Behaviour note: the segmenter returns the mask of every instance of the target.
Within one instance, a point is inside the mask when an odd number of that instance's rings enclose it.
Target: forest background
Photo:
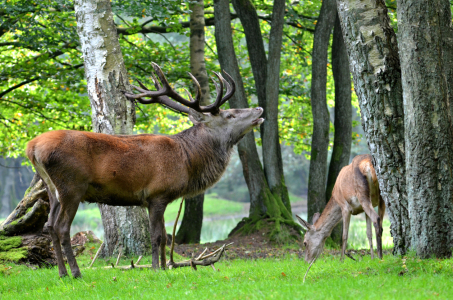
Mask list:
[[[31,182],[33,171],[27,160],[23,158],[26,143],[34,137],[49,130],[66,129],[91,130],[91,110],[86,88],[83,66],[73,7],[70,1],[56,0],[29,2],[9,0],[2,4],[0,15],[3,21],[0,30],[0,59],[2,66],[0,73],[0,121],[2,129],[0,133],[0,162],[0,221],[14,209]],[[313,125],[310,96],[312,64],[313,35],[322,1],[295,1],[287,5],[281,54],[279,102],[279,131],[282,148],[285,177],[292,201],[304,202],[307,192],[310,154]],[[189,2],[173,1],[111,1],[123,56],[131,81],[137,77],[147,85],[151,84],[151,62],[155,62],[161,66],[172,84],[178,89],[191,88],[189,57]],[[134,133],[153,133],[174,134],[191,126],[188,119],[159,106],[152,105],[136,107],[137,120]],[[249,197],[239,158],[236,152],[221,182],[207,192],[207,198],[248,203]],[[242,77],[250,106],[257,106],[256,90],[242,26],[237,15],[232,14],[233,39]],[[206,41],[205,59],[207,71],[220,71],[214,34],[212,2],[205,1]],[[96,229],[97,234],[102,235],[100,216],[96,205],[82,205],[74,223],[84,229]],[[360,123],[357,99],[353,93],[353,143],[351,158],[358,154],[369,153]],[[329,48],[327,86],[326,92],[330,115],[330,148],[333,143],[334,98],[335,90],[331,65],[331,48]],[[272,2],[254,1],[259,14],[266,52],[269,37]],[[233,221],[220,235],[205,236],[204,241],[223,238],[235,226]],[[393,1],[387,1],[392,24],[396,30],[396,14]],[[259,146],[261,142],[259,134],[255,134]]]

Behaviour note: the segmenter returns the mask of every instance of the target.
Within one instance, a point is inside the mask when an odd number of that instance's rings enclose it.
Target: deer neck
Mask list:
[[[222,176],[229,162],[232,148],[228,142],[222,142],[218,135],[214,134],[202,124],[198,124],[174,136],[174,139],[178,141],[182,152],[189,175],[189,179],[187,187],[188,196],[194,196],[204,191],[216,183]]]
[[[336,202],[332,197],[323,211],[321,215],[314,225],[316,230],[326,237],[330,235],[334,227],[340,222],[342,218],[342,214],[340,206]]]

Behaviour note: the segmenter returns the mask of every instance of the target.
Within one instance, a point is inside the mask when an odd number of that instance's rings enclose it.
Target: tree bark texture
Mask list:
[[[335,19],[332,49],[332,68],[335,85],[335,115],[334,124],[335,128],[333,149],[330,162],[329,170],[327,178],[326,197],[326,203],[329,201],[338,175],[340,171],[344,166],[348,165],[351,153],[352,133],[352,124],[351,85],[348,56],[345,46],[341,29],[341,25],[337,14]],[[342,239],[342,221],[333,230],[331,236],[334,241],[340,244]]]
[[[451,13],[449,1],[444,0],[424,1],[399,1],[398,2],[398,28],[403,92],[406,156],[406,175],[408,206],[410,218],[411,244],[421,258],[438,257],[450,257],[453,239],[452,233],[453,217],[453,183],[452,164],[453,154],[451,86],[452,82],[452,46],[453,34],[451,26]]]
[[[209,80],[207,73],[205,61],[205,32],[204,5],[202,0],[191,3],[190,8],[192,12],[190,16],[190,62],[191,72],[196,78],[200,85],[202,94],[201,100],[201,105],[208,105],[210,101]],[[200,242],[203,219],[203,210],[204,194],[185,199],[184,208],[184,214],[175,240],[178,244],[195,243]]]
[[[274,6],[269,45],[269,62],[266,55],[257,12],[250,0],[233,0],[232,3],[241,21],[245,34],[252,69],[254,76],[257,96],[259,104],[264,110],[264,117],[266,120],[261,126],[261,136],[263,144],[263,156],[264,170],[267,182],[272,193],[276,197],[280,198],[287,210],[291,211],[290,201],[284,178],[282,160],[278,132],[278,100],[280,65],[280,57],[283,29],[285,2],[281,0],[274,1]]]
[[[267,67],[266,90],[266,108],[264,112],[265,121],[261,126],[263,157],[264,168],[268,184],[274,196],[280,197],[287,209],[291,212],[291,206],[287,188],[285,184],[278,126],[278,119],[280,64],[283,30],[285,11],[285,0],[274,0],[270,34],[269,41],[269,47]]]
[[[313,42],[312,61],[311,101],[313,120],[313,130],[311,146],[311,153],[309,173],[307,202],[308,220],[317,212],[322,212],[326,204],[326,195],[325,197],[326,185],[327,159],[329,140],[330,119],[327,104],[326,92],[327,76],[327,68],[328,50],[331,32],[334,25],[336,12],[335,0],[324,0],[322,6],[315,29]]]
[[[91,102],[93,131],[110,134],[132,134],[133,127],[135,122],[135,110],[134,103],[126,99],[121,90],[130,90],[127,73],[124,64],[111,8],[110,1],[104,0],[78,0],[74,2],[77,22],[77,29],[83,54],[88,94]],[[115,207],[103,205],[99,205],[104,226],[105,233],[103,255],[110,256],[122,249],[122,254],[145,254],[150,253],[150,239],[149,222],[145,208],[139,207]]]
[[[238,144],[238,151],[242,163],[244,176],[249,189],[250,199],[250,204],[249,218],[241,222],[230,235],[239,232],[247,233],[257,228],[256,224],[264,218],[276,220],[274,232],[274,237],[281,233],[280,222],[293,226],[291,213],[286,207],[281,200],[275,197],[270,190],[260,161],[258,155],[254,138],[253,132],[249,132]],[[240,75],[238,64],[235,53],[232,36],[229,2],[228,0],[214,0],[215,29],[215,35],[219,58],[220,63],[222,68],[231,75],[236,83],[236,93],[229,101],[231,108],[247,108],[248,104],[242,79]]]
[[[337,0],[338,12],[341,22],[343,35],[349,58],[350,68],[353,75],[354,85],[361,109],[362,123],[371,153],[373,157],[382,196],[388,209],[388,213],[391,223],[391,232],[394,244],[394,254],[404,254],[410,246],[410,227],[406,186],[403,97],[402,96],[401,73],[396,36],[391,26],[384,1],[358,0]]]

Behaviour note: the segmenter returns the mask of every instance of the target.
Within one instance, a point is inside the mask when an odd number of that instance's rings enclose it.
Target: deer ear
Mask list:
[[[208,116],[191,108],[189,108],[189,118],[194,125],[205,122],[208,120]]]
[[[312,225],[307,222],[297,215],[296,216],[296,217],[301,225],[302,225],[303,228],[307,230],[311,230],[312,229]]]
[[[315,224],[318,219],[319,219],[320,215],[320,213],[318,212],[314,214],[312,220],[312,224]]]

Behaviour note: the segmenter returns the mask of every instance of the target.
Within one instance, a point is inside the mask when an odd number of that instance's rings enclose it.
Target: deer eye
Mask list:
[[[229,114],[226,118],[228,119],[235,118],[235,116],[231,114]]]

